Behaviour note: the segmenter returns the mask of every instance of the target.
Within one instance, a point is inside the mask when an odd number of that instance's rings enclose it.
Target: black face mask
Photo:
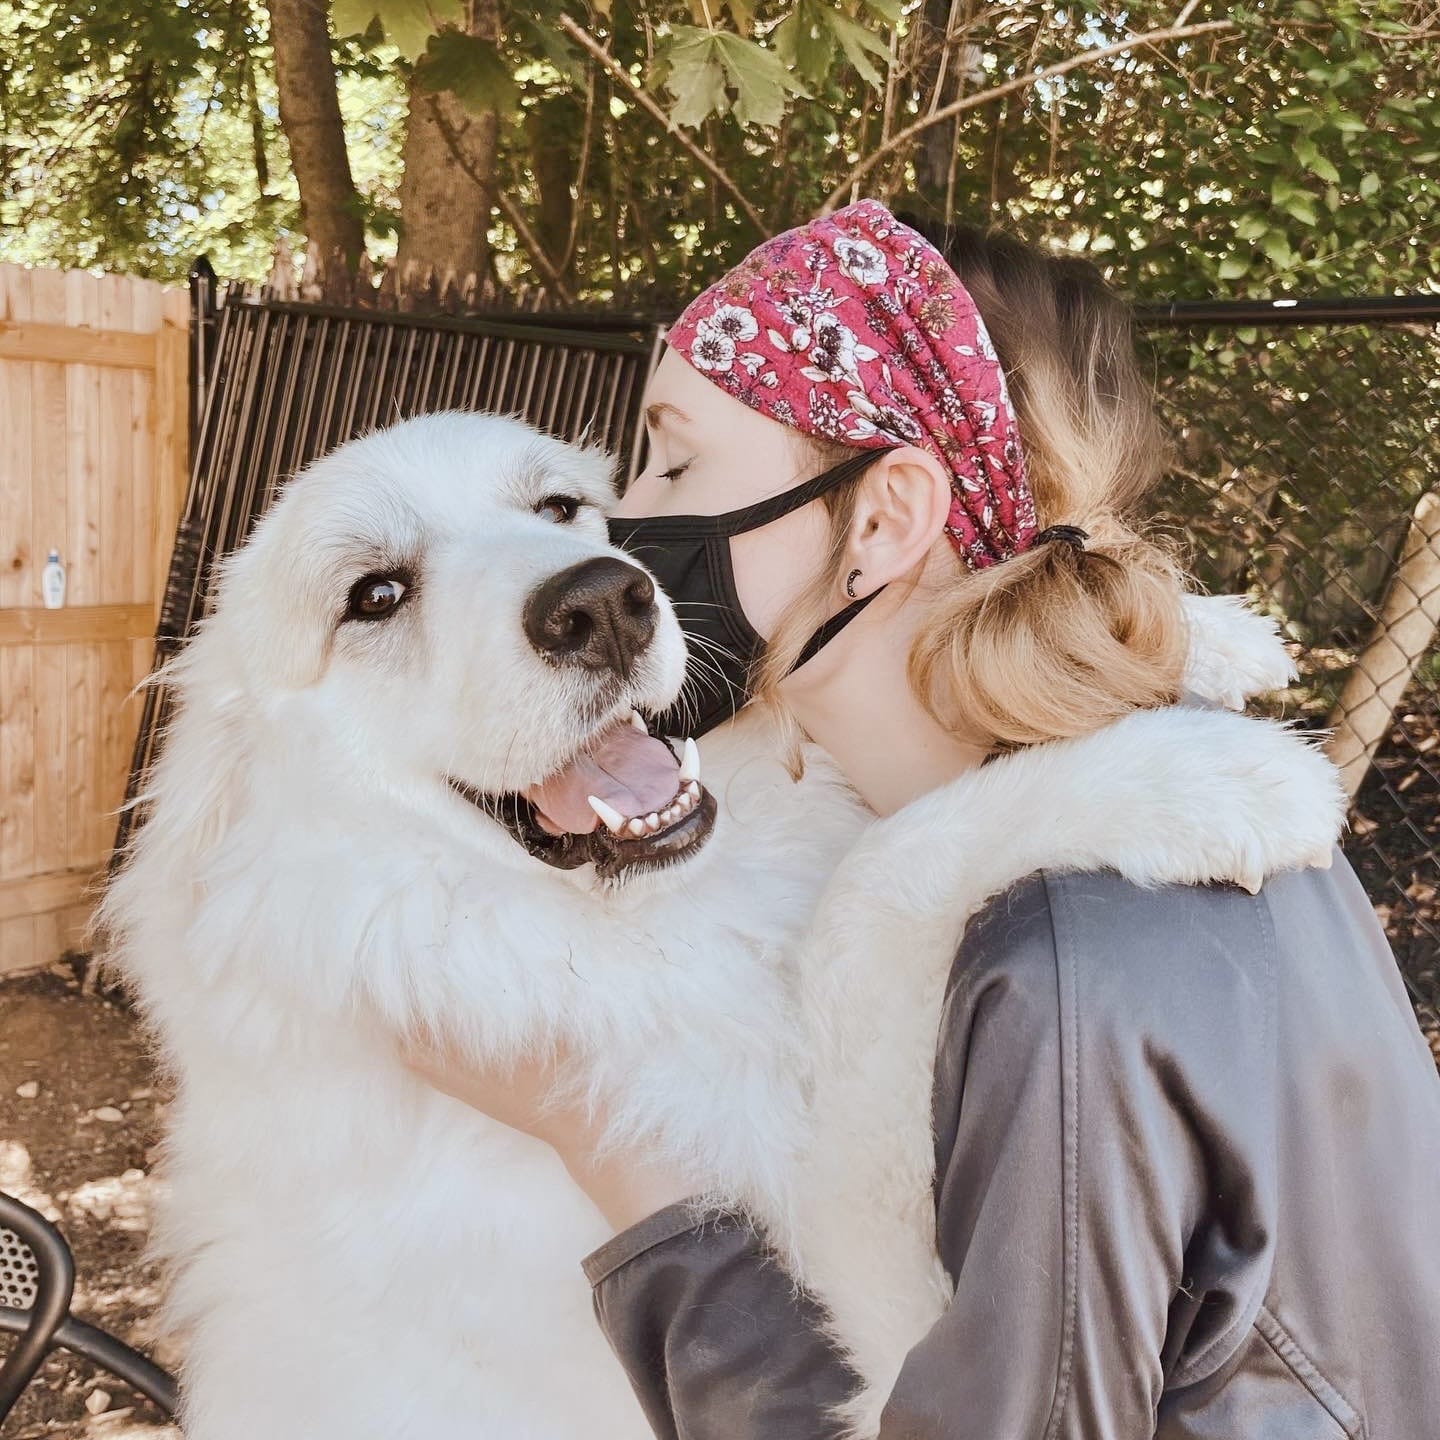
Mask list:
[[[610,541],[646,565],[669,597],[690,651],[685,687],[676,706],[658,719],[662,733],[700,736],[732,717],[750,699],[751,676],[766,644],[744,615],[735,584],[729,538],[766,526],[858,476],[887,450],[862,450],[796,488],[744,508],[718,515],[612,518],[609,522]],[[809,661],[881,592],[877,590],[846,607],[822,625],[808,640],[791,670]]]

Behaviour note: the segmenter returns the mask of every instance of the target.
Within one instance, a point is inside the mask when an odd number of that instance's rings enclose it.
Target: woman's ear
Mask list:
[[[855,597],[862,597],[917,570],[927,558],[948,517],[952,496],[950,472],[933,456],[916,446],[904,446],[885,454],[863,475],[847,540],[842,575],[861,571],[854,584]]]

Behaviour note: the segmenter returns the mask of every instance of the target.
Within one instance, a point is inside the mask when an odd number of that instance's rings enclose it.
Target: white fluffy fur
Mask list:
[[[216,612],[173,669],[182,702],[153,781],[149,818],[102,911],[113,957],[137,987],[176,1081],[161,1247],[176,1271],[171,1316],[185,1331],[188,1440],[392,1440],[458,1434],[504,1440],[640,1439],[647,1428],[593,1321],[578,1261],[607,1231],[546,1149],[429,1090],[395,1060],[396,1041],[427,1029],[455,1036],[483,1064],[564,1033],[580,1057],[571,1083],[614,1113],[614,1137],[663,1147],[695,1168],[713,1199],[736,1198],[765,1218],[806,1281],[825,1298],[871,1389],[856,1415],[861,1430],[906,1348],[945,1302],[927,1209],[930,1069],[940,989],[960,926],[988,895],[1039,866],[1112,866],[1143,882],[1256,876],[1313,859],[1335,835],[1336,794],[1311,751],[1276,728],[1221,714],[1143,714],[1097,737],[1004,760],[870,828],[834,876],[798,974],[807,1023],[799,1023],[793,953],[827,878],[861,831],[863,815],[819,754],[798,786],[783,773],[766,723],[748,717],[704,741],[705,777],[723,809],[715,837],[687,866],[617,887],[543,867],[441,781],[446,773],[498,792],[541,779],[584,738],[584,688],[534,657],[520,635],[520,604],[539,578],[607,547],[598,508],[563,528],[536,519],[533,503],[555,491],[607,499],[603,462],[492,416],[415,420],[345,447],[293,483],[223,575]],[[1206,631],[1203,670],[1272,678],[1284,661],[1265,622],[1224,615]],[[395,562],[415,566],[419,586],[405,612],[375,627],[336,623],[350,582]],[[618,704],[664,705],[680,683],[679,635],[668,610],[650,657]]]

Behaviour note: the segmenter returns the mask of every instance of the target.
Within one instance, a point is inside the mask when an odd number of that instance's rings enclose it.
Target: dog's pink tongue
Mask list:
[[[656,811],[671,802],[679,787],[678,763],[669,746],[623,721],[605,732],[592,749],[559,774],[524,793],[537,808],[540,825],[552,833],[590,833],[599,822],[586,797],[597,796],[628,818]]]

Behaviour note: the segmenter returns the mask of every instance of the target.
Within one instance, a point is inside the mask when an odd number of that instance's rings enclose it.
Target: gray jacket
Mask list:
[[[936,1240],[955,1293],[948,1311],[907,1355],[880,1422],[883,1440],[1141,1440],[1359,1440],[1432,1440],[1440,1431],[1440,1083],[1369,902],[1342,858],[1332,868],[1275,875],[1255,897],[1230,886],[1139,887],[1109,873],[1034,874],[1011,886],[967,926],[946,991],[933,1083]],[[856,1386],[813,1301],[796,1291],[759,1236],[735,1218],[697,1228],[679,1205],[618,1236],[587,1260],[597,1314],[658,1436],[702,1440],[812,1440],[845,1432],[830,1410]]]

